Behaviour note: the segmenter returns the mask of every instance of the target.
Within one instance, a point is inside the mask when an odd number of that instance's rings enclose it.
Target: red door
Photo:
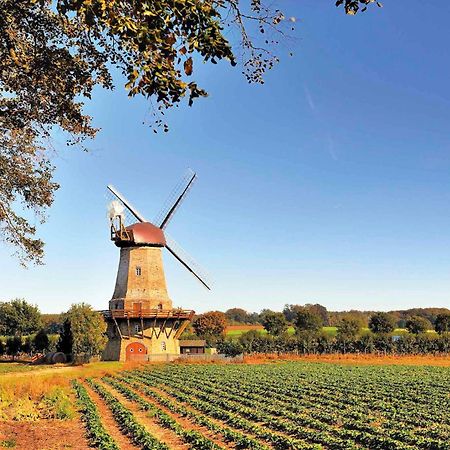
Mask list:
[[[133,343],[128,344],[126,348],[126,361],[145,361],[147,358],[147,348],[141,343],[137,342],[133,342]]]

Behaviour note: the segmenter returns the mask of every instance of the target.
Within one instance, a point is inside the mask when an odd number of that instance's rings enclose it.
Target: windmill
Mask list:
[[[160,213],[153,222],[148,221],[114,186],[108,184],[108,190],[113,198],[108,207],[108,216],[110,223],[111,239],[120,250],[119,264],[114,292],[109,304],[109,310],[103,312],[108,324],[108,342],[104,354],[104,359],[117,360],[145,360],[153,358],[148,355],[172,355],[180,353],[178,338],[194,315],[192,310],[174,309],[168,294],[162,259],[162,249],[167,249],[205,288],[210,289],[210,283],[207,276],[197,263],[167,234],[166,228],[187,195],[197,177],[193,170],[188,170],[181,182],[177,185]]]

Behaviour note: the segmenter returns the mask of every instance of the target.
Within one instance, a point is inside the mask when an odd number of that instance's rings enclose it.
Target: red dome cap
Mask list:
[[[166,245],[166,241],[162,230],[149,222],[143,222],[141,223],[136,223],[126,227],[126,230],[132,232],[132,240],[127,242],[130,244],[133,245],[143,245],[164,247]],[[116,245],[121,246],[127,246],[125,241],[116,241]]]

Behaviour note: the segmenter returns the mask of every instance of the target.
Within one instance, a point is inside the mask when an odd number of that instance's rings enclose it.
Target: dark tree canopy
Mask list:
[[[429,321],[428,322],[425,318],[418,316],[411,316],[406,322],[406,327],[409,332],[414,334],[418,334],[423,333],[428,329],[429,329],[431,325]]]
[[[229,323],[237,322],[238,323],[251,323],[250,321],[250,317],[247,311],[241,308],[232,308],[225,311],[225,314]]]
[[[40,311],[37,306],[34,306],[28,303],[23,299],[16,299],[9,302],[4,302],[0,303],[0,334],[10,336],[20,336],[34,333],[40,329],[42,324]]]
[[[370,317],[369,324],[369,328],[372,332],[376,334],[380,334],[391,333],[395,328],[395,321],[393,317],[389,313],[383,312],[377,312]]]
[[[72,305],[64,317],[63,327],[58,344],[58,350],[67,353],[71,353],[74,357],[82,355],[90,357],[100,355],[107,343],[106,330],[106,323],[100,313],[93,310],[91,306],[84,303]]]
[[[9,336],[6,343],[7,350],[7,354],[14,357],[20,352],[22,345],[22,340],[20,336]]]
[[[361,326],[359,321],[355,319],[349,318],[343,318],[337,326],[337,338],[341,340],[351,340],[357,337],[361,330]]]
[[[286,18],[281,11],[264,5],[263,0],[250,0],[240,3],[236,0],[156,0],[148,1],[94,0],[0,0],[0,236],[16,250],[21,262],[42,263],[44,242],[37,237],[34,222],[28,217],[30,212],[41,222],[45,221],[47,208],[51,206],[58,185],[52,179],[54,167],[51,162],[51,131],[58,128],[67,134],[67,144],[83,145],[84,140],[95,137],[97,130],[84,110],[84,102],[91,98],[94,87],[114,88],[111,68],[118,68],[126,80],[125,87],[131,96],[142,95],[148,98],[155,114],[154,131],[159,127],[167,131],[167,125],[162,119],[165,110],[185,100],[191,105],[196,98],[207,96],[206,92],[191,78],[196,71],[194,61],[216,64],[222,59],[235,66],[238,62],[248,82],[263,83],[263,74],[279,60],[273,52],[280,31],[292,28],[295,18]],[[353,14],[371,1],[367,0],[351,1],[337,1],[336,6],[344,6],[346,13]],[[241,38],[232,43],[228,41],[226,31],[234,27]]]
[[[295,322],[295,325],[297,333],[303,332],[307,332],[316,333],[321,330],[322,326],[322,318],[318,315],[311,311],[307,309],[303,309],[298,312]]]
[[[437,315],[434,326],[437,333],[441,334],[445,333],[450,332],[450,313],[442,313]]]
[[[283,310],[283,313],[288,321],[292,323],[296,320],[299,311],[307,310],[320,317],[322,321],[323,326],[329,326],[329,319],[328,312],[326,307],[317,303],[315,304],[308,303],[304,305],[286,304]]]
[[[278,336],[286,332],[288,328],[288,323],[283,313],[269,311],[263,314],[261,318],[261,322],[265,330],[270,334],[274,336]]]
[[[34,336],[33,341],[33,346],[35,350],[39,352],[43,352],[49,349],[50,343],[49,337],[48,336],[44,329],[42,329],[38,331],[38,333]]]

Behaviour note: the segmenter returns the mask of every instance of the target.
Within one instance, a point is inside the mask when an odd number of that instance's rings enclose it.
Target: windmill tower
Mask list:
[[[168,295],[162,259],[162,249],[165,248],[208,289],[210,289],[207,279],[197,264],[166,234],[165,229],[186,196],[196,178],[196,174],[190,170],[173,191],[165,207],[153,223],[145,219],[127,199],[111,185],[107,187],[115,199],[109,204],[108,213],[111,226],[111,239],[120,250],[119,264],[114,292],[109,304],[109,310],[103,312],[108,324],[108,342],[102,359],[123,361],[130,360],[168,359],[172,355],[180,354],[179,337],[194,315],[194,311],[173,308],[172,301]]]

